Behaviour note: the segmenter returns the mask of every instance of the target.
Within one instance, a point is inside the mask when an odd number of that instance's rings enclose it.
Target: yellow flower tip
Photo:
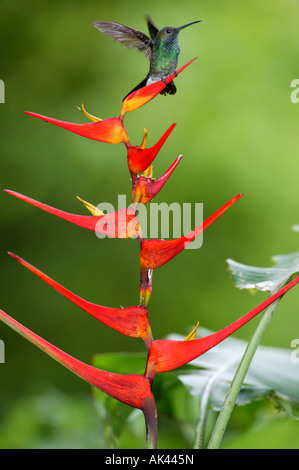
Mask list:
[[[82,102],[82,107],[81,109],[78,105],[77,108],[78,109],[88,118],[94,122],[98,122],[103,120],[99,118],[92,115],[86,111],[83,103]]]
[[[143,130],[143,132],[144,134],[142,142],[139,148],[141,149],[145,149],[146,144],[147,140],[147,131],[144,127]]]
[[[152,164],[143,172],[143,176],[146,178],[152,178],[153,172],[153,166]]]
[[[141,190],[139,186],[135,187],[137,188],[133,188],[132,193],[132,203],[137,204],[141,201],[142,195],[142,194]]]
[[[144,238],[142,230],[140,225],[138,221],[136,222],[137,215],[136,212],[135,212],[136,218],[132,220],[134,221],[133,225],[129,223],[127,229],[127,233],[128,231],[129,238],[134,237],[134,238],[143,239]],[[134,204],[135,206],[135,210],[138,208],[138,204],[140,203],[134,203],[130,206],[131,208]]]
[[[80,200],[85,206],[92,214],[94,216],[98,216],[103,215],[105,214],[96,207],[89,203],[85,201],[81,198],[78,196],[76,196],[78,200]]]
[[[144,305],[147,309],[148,308],[151,296],[151,290],[147,289],[145,293],[145,298]]]
[[[151,288],[146,288],[148,289],[142,289],[140,292],[139,305],[144,307],[147,308],[148,308],[151,296]]]
[[[140,289],[139,298],[139,306],[144,306],[145,300],[145,291],[143,288],[141,291]]]
[[[197,323],[194,329],[189,333],[185,339],[185,341],[189,341],[194,339],[196,332],[197,329],[199,325],[199,321],[197,321]]]

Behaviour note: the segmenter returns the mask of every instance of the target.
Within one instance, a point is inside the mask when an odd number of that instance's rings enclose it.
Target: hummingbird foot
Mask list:
[[[166,94],[174,95],[176,93],[177,89],[175,85],[172,80],[170,83],[165,82],[162,78],[163,83],[167,84],[165,85],[167,86],[159,93],[162,95],[168,95]]]

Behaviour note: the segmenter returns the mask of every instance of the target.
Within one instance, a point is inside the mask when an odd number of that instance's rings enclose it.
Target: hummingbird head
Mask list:
[[[173,27],[167,26],[161,29],[157,34],[156,40],[158,40],[158,42],[169,43],[175,42],[178,38],[178,35],[181,30],[191,25],[202,21],[198,20],[181,26],[179,27]]]

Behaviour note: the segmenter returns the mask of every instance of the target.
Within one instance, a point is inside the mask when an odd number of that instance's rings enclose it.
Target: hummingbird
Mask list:
[[[176,72],[180,47],[178,40],[179,31],[193,24],[201,22],[200,20],[189,23],[179,27],[172,27],[166,26],[159,30],[155,25],[151,19],[147,16],[147,23],[149,36],[142,32],[119,23],[107,21],[97,21],[92,24],[102,33],[113,38],[128,48],[135,48],[144,53],[149,60],[150,64],[149,71],[145,78],[126,95],[123,100],[130,94],[139,89],[145,86],[158,81],[163,80],[172,74]],[[172,80],[161,92],[162,96],[167,94],[174,95],[176,92],[176,87]]]

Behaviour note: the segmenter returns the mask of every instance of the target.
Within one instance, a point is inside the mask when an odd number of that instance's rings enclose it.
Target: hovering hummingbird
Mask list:
[[[147,76],[135,87],[128,93],[124,99],[131,93],[149,84],[165,79],[176,71],[180,49],[178,38],[179,32],[186,27],[196,23],[201,22],[201,20],[192,22],[176,28],[167,26],[159,30],[154,24],[151,19],[147,16],[147,24],[150,37],[142,32],[119,23],[106,21],[98,21],[93,23],[96,28],[102,33],[111,37],[130,49],[133,47],[144,53],[150,62],[150,67]],[[172,81],[161,92],[162,95],[170,94],[172,95],[176,93],[176,87]]]

